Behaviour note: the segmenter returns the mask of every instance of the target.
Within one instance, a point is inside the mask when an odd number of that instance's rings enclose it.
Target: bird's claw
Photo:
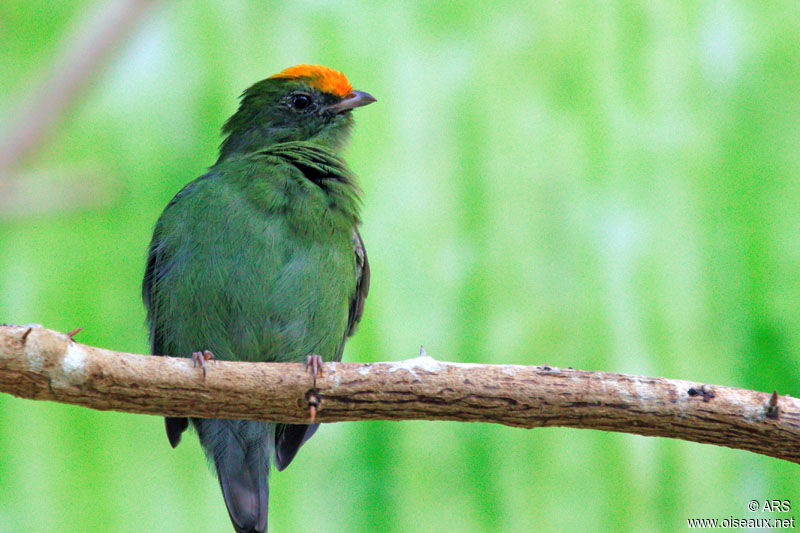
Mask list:
[[[312,373],[314,381],[314,387],[316,387],[316,380],[318,375],[322,375],[322,367],[324,362],[320,355],[309,355],[306,359],[306,369],[310,369]]]
[[[193,352],[192,355],[193,366],[197,367],[198,363],[202,367],[203,377],[205,380],[207,372],[206,365],[206,361],[215,360],[214,354],[210,350],[206,350],[202,352]]]
[[[306,399],[308,403],[309,407],[310,421],[311,424],[315,423],[315,419],[321,400],[316,389],[311,389],[306,394]]]
[[[317,376],[322,374],[323,358],[319,355],[309,355],[306,359],[306,370],[310,369],[313,376],[313,389],[309,398],[308,396],[310,420],[312,424],[315,422],[315,418],[317,413],[317,409],[319,405],[319,397],[315,394],[316,388],[316,382]]]

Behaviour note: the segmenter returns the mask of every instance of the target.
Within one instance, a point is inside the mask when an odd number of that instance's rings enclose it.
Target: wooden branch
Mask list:
[[[313,391],[313,379],[302,363],[275,363],[209,362],[207,378],[189,359],[120,353],[75,343],[69,335],[38,327],[0,326],[0,391],[24,398],[63,402],[99,409],[158,415],[258,419],[285,422],[309,422],[309,401],[319,403],[317,422],[369,420],[445,420],[498,423],[518,427],[563,426],[675,438],[742,449],[800,464],[800,400],[786,396],[670,379],[537,366],[460,364],[440,362],[426,356],[393,363],[326,363]]]

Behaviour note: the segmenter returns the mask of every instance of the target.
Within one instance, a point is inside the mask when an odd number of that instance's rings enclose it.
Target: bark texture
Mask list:
[[[792,397],[680,380],[539,366],[461,364],[438,361],[425,355],[404,361],[373,363],[326,363],[316,383],[303,364],[209,361],[207,377],[189,359],[122,353],[75,343],[69,335],[38,327],[0,326],[0,390],[19,397],[68,403],[99,409],[158,415],[271,420],[279,422],[309,422],[309,404],[317,405],[317,422],[372,420],[446,420],[496,423],[519,427],[562,426],[674,438],[747,450],[800,464],[800,401]]]

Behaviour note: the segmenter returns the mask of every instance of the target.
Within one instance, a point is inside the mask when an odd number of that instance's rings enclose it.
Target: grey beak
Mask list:
[[[337,103],[327,107],[323,110],[333,113],[339,113],[376,102],[376,99],[368,93],[354,90],[344,96],[342,100]]]

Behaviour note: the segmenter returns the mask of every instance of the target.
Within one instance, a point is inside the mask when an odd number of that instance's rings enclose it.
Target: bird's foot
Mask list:
[[[320,398],[317,393],[316,389],[312,389],[306,394],[306,398],[309,405],[310,420],[311,424],[315,424],[315,419],[320,402]]]
[[[308,355],[306,359],[306,370],[310,369],[312,373],[314,381],[314,387],[316,386],[316,382],[317,376],[322,374],[322,370],[323,360],[320,355]]]
[[[320,355],[309,355],[306,359],[306,368],[311,370],[313,377],[313,387],[311,396],[308,398],[309,406],[310,420],[313,425],[319,404],[319,399],[316,393],[316,382],[317,376],[322,374],[322,370],[323,360]]]
[[[198,364],[202,367],[203,377],[205,380],[207,371],[206,368],[206,362],[210,360],[216,360],[214,355],[210,350],[206,350],[202,352],[196,352],[192,353],[192,357],[193,365],[195,368]]]

